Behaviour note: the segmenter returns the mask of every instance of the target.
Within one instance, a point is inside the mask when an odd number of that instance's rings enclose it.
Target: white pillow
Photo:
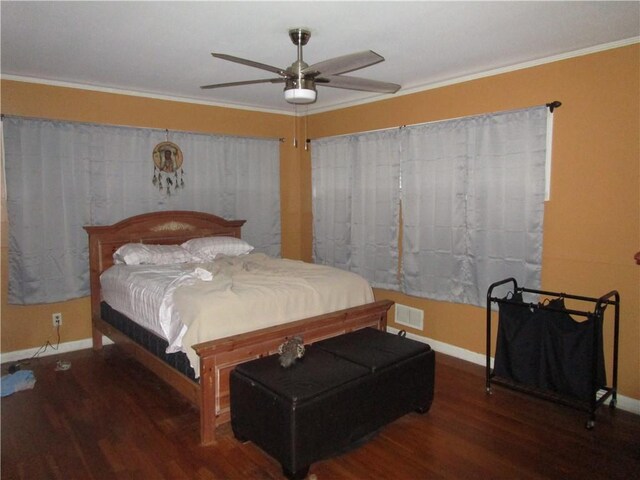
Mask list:
[[[211,237],[206,237],[191,239],[180,245],[193,255],[201,258],[206,261],[214,260],[218,255],[237,256],[251,252],[255,248],[243,240],[238,238],[225,236],[215,236]]]
[[[149,245],[138,243],[131,243],[121,246],[113,255],[114,263],[118,264],[135,265],[145,264],[164,265],[203,261],[199,258],[197,258],[180,246],[176,245]]]

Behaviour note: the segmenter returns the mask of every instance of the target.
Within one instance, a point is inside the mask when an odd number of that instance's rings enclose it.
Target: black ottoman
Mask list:
[[[321,341],[314,344],[321,349],[368,368],[375,379],[370,393],[373,401],[368,403],[367,423],[372,431],[412,411],[423,413],[428,411],[432,403],[434,391],[435,353],[429,345],[410,339],[371,328],[365,328],[353,332]]]
[[[352,441],[353,418],[359,416],[358,406],[369,396],[368,369],[335,356],[320,349],[308,346],[303,358],[287,369],[280,366],[277,354],[238,365],[230,374],[231,420],[234,435],[241,441],[250,440],[279,461],[282,465],[284,474],[290,478],[305,478],[311,463],[332,454]]]
[[[304,478],[313,462],[344,451],[389,422],[413,410],[424,412],[430,407],[433,396],[434,353],[427,345],[372,329],[364,329],[307,346],[305,356],[289,368],[281,367],[276,354],[239,365],[230,374],[231,420],[234,435],[241,441],[250,440],[281,463],[285,475],[290,478]]]

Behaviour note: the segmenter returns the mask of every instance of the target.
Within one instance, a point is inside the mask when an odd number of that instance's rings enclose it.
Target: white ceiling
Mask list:
[[[286,69],[296,58],[296,48],[287,36],[289,28],[306,27],[313,33],[304,51],[304,59],[309,65],[336,56],[371,49],[387,60],[357,72],[357,76],[401,84],[402,88],[396,95],[460,79],[582,51],[635,42],[640,38],[640,2],[570,2],[438,2],[434,1],[352,2],[309,1],[145,2],[18,2],[1,0],[1,73],[3,78],[20,78],[194,101],[290,113],[295,109],[283,100],[282,84],[262,84],[201,91],[200,85],[272,77],[269,72],[210,57],[210,52],[225,53]],[[386,97],[379,94],[319,87],[317,102],[303,109],[314,112]]]

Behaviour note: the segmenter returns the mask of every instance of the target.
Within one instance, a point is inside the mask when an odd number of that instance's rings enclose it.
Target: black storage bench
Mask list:
[[[366,328],[309,345],[303,358],[288,368],[280,367],[278,355],[273,355],[238,365],[230,375],[231,421],[234,434],[241,441],[250,440],[281,463],[285,475],[289,478],[304,478],[313,462],[340,453],[359,443],[388,423],[412,411],[423,413],[429,410],[433,399],[435,354],[428,345],[409,339],[370,328]]]

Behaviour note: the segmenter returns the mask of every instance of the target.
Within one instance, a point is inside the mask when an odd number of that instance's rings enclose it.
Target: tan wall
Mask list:
[[[616,288],[622,296],[619,392],[640,400],[640,268],[633,262],[633,254],[640,249],[640,46],[626,47],[351,108],[308,116],[306,128],[311,138],[362,131],[543,104],[556,99],[564,103],[555,116],[554,151],[551,200],[546,204],[543,256],[543,288],[596,297]],[[291,148],[292,117],[181,103],[2,81],[2,112],[8,114],[230,134],[287,137],[281,148],[281,171],[283,254],[289,258],[311,259],[311,179],[309,155],[303,150]],[[2,257],[2,352],[40,346],[50,332],[51,312],[60,311],[65,315],[64,342],[89,337],[89,304],[85,298],[57,305],[17,307],[6,305],[6,226],[3,222]],[[419,299],[392,292],[376,291],[376,295],[425,310],[425,331],[415,333],[478,353],[484,352],[484,309]],[[303,120],[299,120],[298,131],[303,131]]]
[[[342,110],[313,115],[308,118],[309,135],[314,138],[445,119],[488,112],[528,107],[558,100],[563,104],[555,113],[551,198],[545,207],[542,280],[544,289],[597,297],[617,288],[621,296],[619,392],[640,400],[640,266],[635,265],[633,257],[640,247],[640,46],[635,45],[566,60]],[[485,309],[409,297],[395,292],[378,291],[376,296],[423,309],[425,313],[425,331],[415,333],[475,352],[484,353]],[[606,354],[612,354],[609,342]]]

